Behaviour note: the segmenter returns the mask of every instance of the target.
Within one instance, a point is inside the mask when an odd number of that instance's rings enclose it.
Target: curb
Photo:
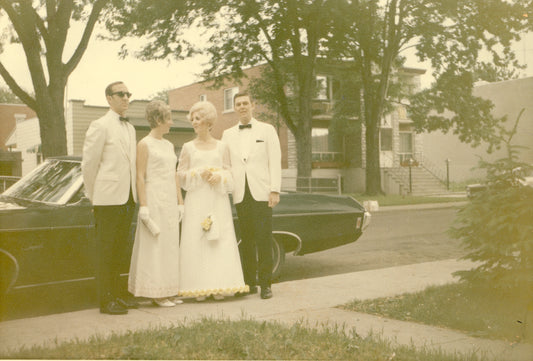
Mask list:
[[[377,212],[395,211],[410,210],[433,209],[448,208],[456,208],[461,207],[469,203],[467,201],[460,201],[456,202],[436,203],[417,204],[411,205],[386,206],[382,206],[376,211],[370,213]]]

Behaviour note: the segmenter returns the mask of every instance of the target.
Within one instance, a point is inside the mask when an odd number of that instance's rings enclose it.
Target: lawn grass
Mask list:
[[[420,204],[439,203],[458,202],[467,200],[466,195],[463,197],[447,197],[425,196],[394,195],[393,194],[387,195],[370,196],[363,194],[348,194],[360,202],[368,200],[374,200],[378,201],[379,206],[386,206],[405,205]]]
[[[528,303],[532,302],[532,296],[520,290],[497,290],[489,286],[473,286],[463,282],[437,286],[432,286],[420,292],[403,294],[393,297],[361,301],[357,300],[342,306],[341,308],[354,311],[374,314],[389,318],[438,326],[463,331],[473,336],[517,342],[522,341],[525,334],[526,315]]]
[[[432,361],[476,361],[480,359],[474,354],[466,355],[448,355],[428,348],[416,349],[412,346],[394,346],[375,335],[360,337],[354,331],[341,328],[313,327],[300,323],[288,326],[273,322],[262,322],[250,320],[234,321],[206,318],[197,322],[134,332],[106,337],[94,337],[87,341],[72,341],[58,344],[53,347],[34,347],[0,355],[1,358],[24,359],[175,359],[251,359],[262,360],[266,359],[345,360],[375,361],[379,360]]]

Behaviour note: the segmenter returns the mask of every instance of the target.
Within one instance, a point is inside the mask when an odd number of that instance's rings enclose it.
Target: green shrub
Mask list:
[[[531,165],[518,162],[517,147],[510,144],[515,133],[522,110],[512,130],[508,131],[502,130],[501,138],[506,147],[507,157],[491,163],[480,161],[480,167],[486,169],[488,187],[478,195],[460,211],[456,219],[455,226],[451,228],[450,233],[453,238],[461,239],[469,252],[464,258],[478,262],[478,266],[470,270],[455,273],[465,280],[473,283],[482,282],[500,288],[522,289],[527,294],[533,295],[533,187],[524,185],[522,175],[531,171]]]

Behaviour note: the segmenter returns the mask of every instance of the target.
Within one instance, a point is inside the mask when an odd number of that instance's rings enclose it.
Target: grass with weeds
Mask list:
[[[58,343],[52,347],[34,347],[0,355],[1,358],[58,359],[269,359],[358,360],[371,361],[375,360],[436,361],[478,361],[477,356],[473,353],[467,356],[459,355],[448,355],[439,350],[425,348],[417,349],[413,346],[392,346],[390,342],[382,339],[379,335],[358,336],[354,330],[347,330],[341,327],[311,327],[300,322],[289,327],[275,322],[263,322],[248,320],[234,321],[206,318],[197,322],[134,332],[106,337],[93,337],[87,341],[74,341]]]
[[[528,303],[532,301],[530,296],[520,290],[497,290],[489,286],[467,284],[466,281],[439,286],[431,286],[420,292],[403,294],[393,297],[361,301],[356,300],[341,307],[348,310],[374,314],[389,318],[407,321],[413,321],[431,325],[440,326],[462,331],[474,336],[511,341],[521,341],[525,333],[525,320]]]
[[[395,195],[391,194],[387,195],[383,195],[371,196],[363,194],[349,194],[354,198],[360,202],[368,200],[376,200],[380,206],[408,205],[417,204],[442,203],[454,202],[458,202],[467,200],[466,196],[464,197],[451,197],[421,196],[399,195]]]

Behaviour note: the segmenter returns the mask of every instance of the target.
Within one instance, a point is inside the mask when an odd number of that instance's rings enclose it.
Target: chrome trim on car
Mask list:
[[[327,215],[331,215],[340,214],[344,215],[351,214],[358,214],[361,212],[359,211],[348,212],[344,211],[332,211],[330,212],[322,212],[302,213],[295,214],[285,213],[277,214],[273,214],[273,217],[277,217],[296,216],[294,217],[301,216],[306,216]]]
[[[49,231],[65,229],[75,229],[80,228],[84,229],[88,228],[92,228],[95,226],[92,224],[88,225],[77,225],[71,226],[43,227],[21,228],[5,229],[1,229],[0,232],[21,232],[40,231]]]
[[[295,238],[298,242],[298,246],[296,248],[293,253],[293,255],[298,255],[298,254],[302,248],[302,239],[296,234],[291,232],[283,231],[272,231],[273,234],[283,234],[288,235]]]
[[[15,273],[13,277],[12,278],[10,283],[6,289],[6,293],[7,292],[12,288],[16,281],[18,277],[20,269],[18,262],[14,256],[8,252],[2,249],[0,249],[0,252],[4,254],[9,258],[11,259],[15,267]]]
[[[54,281],[39,283],[34,284],[22,285],[14,287],[13,289],[19,290],[20,289],[24,289],[38,287],[42,286],[55,285],[85,281],[95,280],[95,277],[84,277],[86,278],[70,279],[68,280]]]
[[[363,217],[363,224],[361,230],[362,231],[364,231],[369,225],[371,221],[371,213],[367,211],[365,211]]]

